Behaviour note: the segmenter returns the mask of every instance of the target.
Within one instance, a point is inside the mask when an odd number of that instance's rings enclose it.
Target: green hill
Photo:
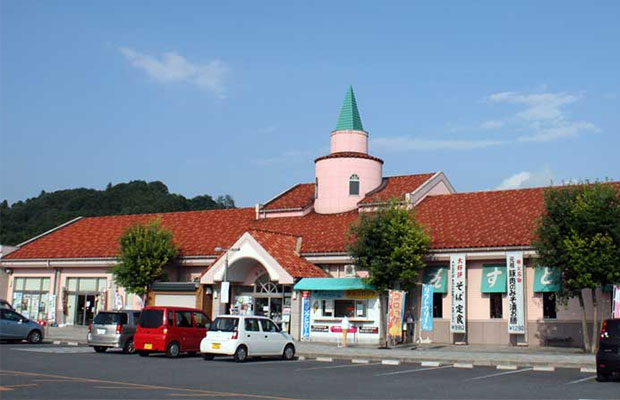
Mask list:
[[[79,216],[102,216],[130,214],[232,208],[236,207],[230,195],[220,196],[215,200],[209,195],[201,195],[190,199],[178,194],[169,193],[167,186],[161,182],[132,181],[115,185],[109,184],[105,190],[80,188],[56,191],[51,193],[42,192],[38,197],[16,202],[10,206],[6,200],[0,203],[0,243],[6,245],[15,245]]]

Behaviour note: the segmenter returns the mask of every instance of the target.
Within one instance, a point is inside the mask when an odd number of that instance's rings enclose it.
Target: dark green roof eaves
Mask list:
[[[352,86],[350,86],[348,90],[342,107],[337,125],[335,130],[356,130],[363,131],[363,127]]]

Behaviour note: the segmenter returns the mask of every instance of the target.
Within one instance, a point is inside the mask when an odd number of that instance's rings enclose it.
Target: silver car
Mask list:
[[[41,325],[27,318],[13,310],[4,308],[0,310],[0,339],[5,340],[22,340],[26,339],[29,343],[38,344],[42,342],[44,334],[44,330]]]
[[[134,336],[136,328],[140,315],[140,311],[132,310],[122,310],[118,311],[102,311],[97,314],[89,328],[87,339],[88,345],[94,348],[95,352],[104,352],[109,348],[120,348],[126,353],[134,353]]]

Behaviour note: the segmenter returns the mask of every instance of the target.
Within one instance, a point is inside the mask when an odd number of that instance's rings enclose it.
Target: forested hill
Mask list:
[[[169,193],[167,186],[161,182],[132,181],[115,185],[109,184],[105,190],[88,189],[82,188],[56,191],[51,193],[43,192],[37,197],[9,205],[5,199],[0,205],[0,244],[15,245],[79,216],[103,216],[129,214],[232,208],[235,208],[234,202],[230,195],[220,196],[215,200],[210,195],[202,195],[189,199],[181,195]]]

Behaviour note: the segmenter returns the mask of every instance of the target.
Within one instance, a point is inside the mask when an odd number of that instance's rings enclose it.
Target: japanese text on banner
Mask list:
[[[451,285],[452,297],[450,331],[453,333],[466,333],[466,265],[465,254],[456,254],[450,256]]]
[[[506,252],[508,271],[508,309],[509,313],[508,326],[508,333],[513,334],[525,334],[524,307],[523,286],[525,277],[524,273],[523,256],[523,252]]]

